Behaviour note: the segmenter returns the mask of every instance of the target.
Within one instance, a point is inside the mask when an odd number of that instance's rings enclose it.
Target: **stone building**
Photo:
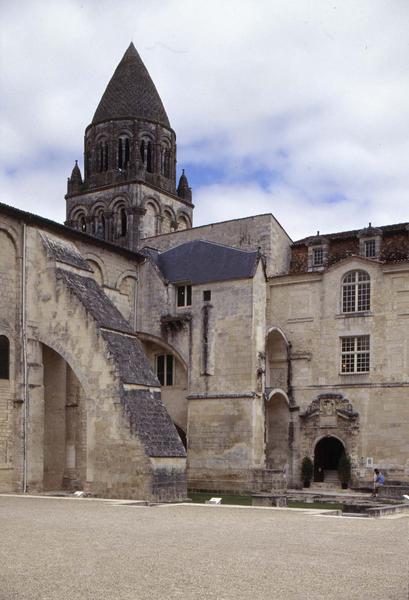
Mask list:
[[[103,496],[174,500],[186,497],[186,484],[193,489],[255,491],[300,484],[300,462],[305,455],[314,459],[316,480],[333,480],[341,453],[346,452],[352,458],[354,486],[368,484],[374,464],[383,468],[390,480],[409,482],[409,227],[407,223],[311,237],[294,243],[273,216],[268,214],[192,228],[193,211],[192,194],[183,171],[176,188],[176,138],[157,91],[132,43],[114,74],[85,133],[84,178],[77,162],[68,181],[66,226],[0,204],[0,490],[84,489]]]

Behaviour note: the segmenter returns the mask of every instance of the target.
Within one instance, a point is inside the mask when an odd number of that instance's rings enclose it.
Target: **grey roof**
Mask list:
[[[65,283],[70,291],[77,297],[87,311],[95,320],[99,327],[108,329],[112,331],[102,330],[102,336],[107,344],[109,353],[113,359],[122,383],[133,383],[158,387],[160,384],[152,370],[142,348],[141,342],[135,336],[129,324],[97,283],[91,277],[85,277],[57,268],[57,277]]]
[[[89,265],[76,248],[73,243],[66,241],[58,240],[40,232],[40,234],[48,256],[55,260],[81,269],[86,271],[93,272]]]
[[[155,263],[166,279],[172,283],[187,282],[194,284],[200,284],[215,281],[220,281],[254,277],[260,255],[258,251],[247,251],[206,241],[196,240],[179,245],[160,254],[149,249],[146,253]]]
[[[331,233],[320,236],[326,238],[331,241],[337,241],[346,239],[355,238],[359,235],[362,229],[356,229],[347,231]],[[391,235],[402,232],[405,232],[409,224],[408,222],[404,223],[394,224],[383,226],[376,228],[381,231],[383,235]],[[299,246],[308,244],[315,236],[310,236],[293,242],[293,246]]]
[[[175,427],[161,399],[159,392],[154,392],[147,390],[139,390],[135,389],[122,392],[122,401],[131,426],[131,431],[136,432],[143,443],[148,456],[157,457],[185,457],[186,453]]]
[[[133,43],[131,43],[115,71],[102,97],[94,115],[92,124],[117,118],[139,118],[151,120],[162,124],[170,128],[169,120],[159,95],[154,84]]]

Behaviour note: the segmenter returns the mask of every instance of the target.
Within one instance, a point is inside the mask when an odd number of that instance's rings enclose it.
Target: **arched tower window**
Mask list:
[[[163,160],[163,175],[167,178],[171,177],[170,176],[170,150],[166,148],[164,151]]]
[[[105,218],[102,212],[100,212],[96,215],[95,220],[95,235],[101,239],[105,239],[105,235],[106,227]]]
[[[361,312],[370,310],[370,306],[371,286],[369,274],[362,270],[350,271],[345,275],[342,281],[342,312],[345,313]]]
[[[126,236],[127,232],[127,216],[126,211],[124,207],[123,206],[120,210],[120,233],[121,237]]]
[[[128,137],[120,137],[118,140],[118,168],[125,171],[128,167],[130,158],[130,141]]]
[[[140,146],[140,153],[143,164],[145,164],[145,143],[143,139]]]
[[[80,231],[85,232],[86,232],[87,227],[86,226],[86,219],[84,215],[81,215],[79,219],[79,227]]]
[[[153,172],[153,152],[152,143],[149,141],[147,145],[146,158],[146,168],[149,173]]]
[[[98,145],[98,150],[97,154],[98,162],[98,172],[101,173],[108,170],[109,157],[108,152],[108,143],[105,141],[101,141]]]
[[[9,341],[7,337],[1,334],[0,339],[0,379],[8,380],[9,378],[10,352]]]

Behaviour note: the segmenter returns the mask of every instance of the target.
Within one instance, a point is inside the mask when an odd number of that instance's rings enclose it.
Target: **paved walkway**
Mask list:
[[[408,600],[409,518],[405,517],[386,519],[374,519],[321,516],[313,512],[262,508],[189,505],[146,507],[90,499],[40,498],[0,496],[0,600],[249,600]]]

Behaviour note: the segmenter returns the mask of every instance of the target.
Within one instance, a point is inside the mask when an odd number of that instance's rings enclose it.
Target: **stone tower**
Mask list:
[[[144,238],[192,227],[192,195],[184,171],[176,189],[176,137],[156,88],[134,45],[131,43],[114,73],[100,101],[90,125],[86,128],[84,144],[84,180],[76,160],[69,182],[66,197],[66,224],[106,240],[134,250],[141,246]]]

